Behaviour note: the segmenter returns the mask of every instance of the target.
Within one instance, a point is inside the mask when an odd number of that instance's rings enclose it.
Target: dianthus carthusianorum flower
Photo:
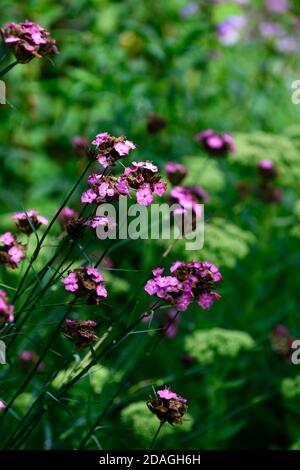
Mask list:
[[[0,290],[0,325],[8,322],[11,323],[14,321],[14,316],[13,314],[14,310],[14,306],[9,304],[8,305],[8,300],[6,292],[2,290]]]
[[[170,268],[171,275],[163,276],[164,268],[157,268],[152,271],[155,278],[148,280],[144,288],[149,295],[153,295],[166,301],[175,306],[178,311],[185,311],[194,299],[202,309],[206,309],[211,307],[214,299],[220,300],[221,296],[217,293],[213,291],[215,284],[219,282],[223,277],[216,266],[210,263],[193,261],[187,263],[180,261],[176,261]]]
[[[117,161],[128,155],[130,151],[136,149],[136,145],[132,142],[128,140],[123,136],[117,137],[112,136],[107,131],[102,133],[98,134],[92,142],[93,147],[90,150],[91,155],[95,157],[104,168],[114,165]]]
[[[75,221],[78,220],[78,213],[77,211],[73,209],[68,207],[64,207],[60,212],[58,215],[57,219],[60,225],[63,230],[67,230],[67,228],[71,221]]]
[[[158,168],[150,161],[143,162],[132,162],[131,166],[125,169],[124,173],[123,178],[125,177],[128,186],[136,190],[136,197],[139,204],[147,206],[151,204],[154,198],[154,194],[161,196],[165,193],[166,189],[166,183],[162,182],[159,174],[158,173]]]
[[[46,57],[58,52],[56,41],[50,38],[50,33],[41,26],[31,21],[20,22],[22,23],[9,22],[0,30],[4,41],[9,47],[15,56],[19,63],[26,63],[31,61],[32,59]]]
[[[39,228],[42,225],[48,225],[48,220],[44,217],[39,215],[36,210],[29,210],[25,212],[16,213],[12,216],[12,220],[14,220],[18,229],[27,235],[29,235]]]
[[[137,202],[142,205],[150,205],[154,198],[154,193],[161,197],[166,190],[166,183],[162,182],[156,166],[150,161],[144,162],[133,162],[131,166],[125,169],[122,175],[118,177],[111,175],[104,176],[101,174],[94,173],[88,177],[88,183],[90,188],[82,194],[81,199],[82,203],[90,204],[94,203],[99,204],[107,202],[112,202],[118,199],[122,196],[130,196],[132,189],[136,190],[136,194]]]
[[[88,183],[90,188],[82,194],[81,198],[81,202],[86,204],[90,204],[94,203],[99,204],[116,200],[121,196],[129,195],[130,191],[125,178],[120,177],[116,177],[111,175],[105,176],[100,175],[102,174],[93,174],[88,177]]]
[[[188,171],[187,167],[180,163],[176,162],[169,162],[167,163],[166,163],[164,168],[166,172],[169,181],[174,185],[179,185],[185,177],[187,175]]]
[[[15,236],[11,232],[7,232],[0,236],[0,265],[4,264],[13,269],[17,267],[18,263],[24,258],[24,246],[17,241]]]
[[[83,349],[99,339],[98,338],[94,329],[97,325],[95,321],[91,320],[84,321],[82,320],[74,320],[68,319],[65,321],[65,325],[63,329],[63,332],[65,336],[71,339],[75,346],[79,348],[79,349]]]
[[[218,133],[211,129],[208,129],[199,133],[195,136],[195,140],[201,143],[205,149],[211,156],[218,157],[226,156],[229,152],[235,152],[236,148],[233,139],[230,134],[226,133]]]
[[[165,389],[159,390],[157,392],[157,397],[153,399],[150,395],[147,405],[151,412],[155,414],[162,423],[168,422],[170,425],[177,424],[182,424],[182,418],[188,409],[186,399],[178,395],[169,388],[165,387]]]
[[[95,268],[91,266],[86,267],[82,267],[75,269],[71,272],[69,272],[67,277],[62,280],[66,290],[75,293],[79,296],[88,296],[88,300],[92,303],[98,304],[102,298],[108,297],[107,291],[103,284],[105,280],[101,273]]]
[[[258,164],[257,168],[260,175],[263,179],[274,179],[277,175],[277,171],[273,162],[271,161],[273,160],[266,159],[262,159]]]
[[[179,204],[182,208],[182,212],[190,211],[194,214],[197,219],[201,217],[202,213],[200,205],[201,204],[209,199],[209,195],[202,187],[193,185],[189,187],[185,186],[176,186],[171,190],[170,195],[170,202]],[[175,210],[175,214],[178,213],[178,209]]]

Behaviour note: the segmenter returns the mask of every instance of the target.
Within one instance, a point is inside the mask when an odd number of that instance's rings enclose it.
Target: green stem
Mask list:
[[[2,77],[7,73],[20,62],[16,61],[10,64],[6,67],[0,71],[0,77]]]
[[[161,430],[164,423],[165,422],[161,421],[159,426],[156,432],[149,448],[149,450],[152,450],[154,446],[158,436]]]

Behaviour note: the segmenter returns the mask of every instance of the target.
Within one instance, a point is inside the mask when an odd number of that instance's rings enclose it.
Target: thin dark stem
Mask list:
[[[161,430],[164,423],[165,422],[161,421],[159,426],[156,432],[149,448],[149,450],[152,450],[155,444],[157,438]]]
[[[81,182],[91,165],[93,161],[89,161],[84,171],[81,175],[72,189],[55,215],[52,219],[49,225],[40,240],[31,258],[30,262],[24,275],[18,287],[14,297],[13,302],[14,302],[18,295],[29,273],[32,264],[36,259],[38,255],[42,245],[49,232],[63,209],[66,205]]]
[[[7,73],[20,62],[16,61],[10,64],[6,67],[0,71],[0,77],[2,77]]]
[[[0,422],[5,416],[15,401],[18,396],[24,391],[34,376],[39,367],[55,339],[63,324],[74,304],[76,300],[76,296],[75,298],[69,305],[54,331],[47,343],[43,351],[35,365],[26,378],[7,405],[5,409],[2,412],[0,418]]]

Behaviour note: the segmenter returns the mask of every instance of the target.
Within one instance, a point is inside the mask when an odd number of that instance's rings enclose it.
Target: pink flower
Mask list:
[[[222,134],[216,132],[211,129],[208,129],[199,133],[195,136],[195,140],[201,143],[211,156],[218,157],[226,156],[230,152],[235,152],[236,148],[233,140],[231,136],[227,133]]]
[[[7,232],[0,236],[0,242],[4,244],[6,246],[11,246],[15,241],[15,237],[10,233],[12,232]]]
[[[103,132],[103,133],[98,134],[92,142],[93,145],[99,146],[103,144],[107,141],[110,136],[107,132]]]
[[[17,246],[12,246],[8,251],[8,255],[10,256],[11,262],[16,264],[19,263],[24,256],[23,250]]]
[[[122,177],[119,177],[115,185],[116,188],[118,192],[122,195],[128,195],[130,194],[130,190],[128,186],[127,179],[121,176]]]
[[[92,266],[78,268],[68,274],[66,278],[62,279],[62,283],[65,285],[65,289],[72,292],[76,292],[76,295],[81,296],[88,296],[88,302],[90,302],[98,304],[101,297],[107,297],[107,290],[102,284],[105,280],[101,273],[97,269]]]
[[[107,290],[104,286],[100,285],[98,285],[96,289],[97,295],[100,297],[104,297],[106,298],[108,294],[107,291]]]
[[[137,202],[142,205],[146,206],[150,205],[154,198],[153,197],[149,184],[146,184],[141,187],[141,188],[137,190],[136,194],[137,198]]]
[[[174,392],[169,388],[171,387],[165,387],[165,389],[159,390],[157,391],[157,395],[161,398],[165,399],[166,400],[175,400],[179,401],[183,403],[187,403],[187,400],[184,398],[179,396]]]
[[[17,267],[17,265],[24,257],[24,248],[9,231],[0,236],[0,264],[4,264],[13,269]]]
[[[12,323],[14,320],[14,306],[9,304],[8,303],[8,298],[6,292],[2,290],[0,290],[0,324],[4,324],[7,322]]]
[[[152,279],[148,280],[144,288],[145,291],[150,295],[154,295],[156,294],[158,290],[157,285],[155,280],[150,280]]]
[[[110,202],[119,199],[120,196],[129,195],[129,188],[127,183],[127,179],[122,176],[118,178],[114,176],[110,175],[105,176],[94,174],[88,178],[88,184],[92,187],[82,194],[81,201],[84,202],[101,204],[99,203]]]
[[[80,320],[73,320],[67,319],[65,322],[65,326],[63,330],[64,335],[70,339],[71,339],[75,346],[79,348],[79,349],[83,349],[99,339],[98,338],[94,329],[97,324],[92,320],[86,320],[88,321]]]
[[[78,220],[78,213],[77,211],[73,209],[68,207],[64,207],[58,216],[58,221],[60,225],[63,230],[66,230],[70,222]]]
[[[206,309],[211,307],[214,299],[220,300],[220,295],[212,290],[215,284],[222,280],[222,276],[217,267],[211,263],[205,262],[198,262],[194,261],[186,263],[177,260],[170,268],[171,276],[162,276],[162,268],[157,268],[153,270],[154,278],[147,281],[144,289],[150,295],[154,295],[164,300],[172,305],[176,306],[177,311],[186,311],[192,301],[195,299],[201,308]]]
[[[95,268],[92,266],[88,266],[87,268],[86,266],[86,271],[89,276],[92,276],[92,280],[97,283],[99,283],[105,281],[105,279],[101,273]]]
[[[38,24],[30,21],[24,21],[26,22],[17,23],[11,22],[6,24],[5,27],[0,30],[4,41],[10,48],[20,64],[29,62],[36,57],[37,58],[47,57],[52,55],[58,53],[55,40],[54,40],[49,37],[50,33]]]
[[[158,267],[152,270],[152,274],[156,277],[157,276],[161,276],[163,274],[164,270],[164,268],[160,268]]]
[[[86,203],[90,204],[91,203],[97,198],[97,194],[91,189],[88,189],[87,191],[83,193],[81,197],[81,201],[82,203]]]
[[[136,145],[132,142],[128,140],[123,141],[125,142],[117,142],[114,146],[115,150],[118,152],[120,156],[126,156],[128,155],[130,150],[135,149],[136,149]]]
[[[66,291],[75,292],[79,289],[78,281],[77,277],[75,273],[71,272],[67,277],[62,280],[62,281],[65,286]]]
[[[157,182],[159,183],[154,184],[154,187],[153,192],[159,196],[162,196],[165,192],[167,187],[166,183],[162,182]]]
[[[128,155],[130,151],[136,148],[136,146],[132,141],[126,140],[124,136],[117,137],[113,136],[106,132],[98,134],[92,143],[95,147],[94,149],[90,149],[91,156],[96,158],[99,162],[105,168],[109,166],[113,166],[118,160]]]
[[[121,178],[126,178],[128,187],[136,189],[137,202],[142,205],[147,206],[151,204],[154,198],[153,194],[157,194],[158,196],[162,196],[166,190],[166,183],[160,181],[160,176],[156,174],[158,172],[158,168],[150,161],[143,162],[132,162],[131,166],[125,169],[124,174]]]
[[[6,407],[5,403],[1,400],[0,401],[0,410],[3,409],[7,408]]]
[[[187,167],[179,163],[175,162],[168,162],[164,167],[167,174],[167,176],[169,180],[173,185],[177,185],[181,183],[181,182],[185,177],[187,175],[188,171]]]
[[[49,222],[46,218],[38,214],[37,210],[29,210],[25,212],[16,213],[12,216],[12,220],[14,220],[18,229],[24,233],[28,236],[36,230],[42,225],[48,226]]]
[[[218,300],[222,297],[218,294],[214,292],[207,292],[209,293],[203,292],[199,297],[197,301],[201,308],[206,309],[210,308],[212,306],[213,300],[214,298]]]

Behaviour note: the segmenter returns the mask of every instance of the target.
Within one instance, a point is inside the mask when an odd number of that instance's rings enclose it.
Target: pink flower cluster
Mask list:
[[[91,320],[76,320],[66,319],[65,324],[63,331],[66,337],[70,338],[76,347],[83,349],[88,346],[92,343],[98,340],[98,338],[94,329],[97,325],[95,321]]]
[[[12,268],[16,268],[18,263],[23,259],[24,255],[24,247],[17,241],[15,236],[11,232],[7,232],[0,236],[0,264],[4,264]]]
[[[224,156],[231,152],[236,152],[236,147],[234,143],[233,139],[230,134],[226,133],[218,133],[211,129],[208,129],[199,133],[195,136],[195,140],[201,143],[211,156],[219,157]]]
[[[97,135],[96,136],[92,143],[95,147],[93,151],[95,156],[101,165],[105,168],[114,165],[116,161],[128,155],[130,151],[136,149],[136,145],[132,142],[128,140],[123,136],[117,137],[111,136],[108,132],[104,132]]]
[[[221,274],[216,266],[207,262],[199,262],[193,261],[186,263],[181,261],[177,261],[171,266],[170,271],[172,275],[163,276],[164,268],[157,268],[152,271],[155,278],[148,280],[144,288],[149,295],[153,295],[166,301],[175,306],[178,311],[186,311],[192,301],[195,300],[201,308],[206,309],[211,307],[214,299],[220,300],[221,296],[217,293],[213,291],[214,285],[223,279]]]
[[[58,221],[60,225],[63,230],[66,230],[68,226],[71,221],[76,221],[78,218],[78,213],[77,211],[73,209],[68,207],[64,207],[61,211],[58,216]]]
[[[8,300],[6,292],[2,290],[0,290],[0,324],[4,324],[7,322],[12,323],[14,320],[14,316],[13,314],[14,310],[14,306],[8,304]]]
[[[150,161],[143,162],[132,162],[131,166],[125,169],[123,179],[125,176],[128,186],[136,190],[136,197],[139,204],[147,206],[151,204],[154,198],[154,194],[161,196],[165,193],[166,189],[166,183],[162,182],[159,174],[158,174],[158,168]]]
[[[101,273],[95,268],[91,266],[86,267],[82,267],[75,269],[71,272],[69,272],[67,277],[62,280],[66,290],[75,293],[79,296],[83,296],[88,295],[90,302],[98,304],[101,298],[105,298],[108,294],[106,288],[102,285],[105,280]]]
[[[88,183],[90,188],[81,195],[81,202],[89,204],[93,203],[100,204],[106,202],[112,202],[122,196],[130,196],[130,189],[136,190],[137,202],[142,205],[150,205],[154,198],[154,193],[161,197],[166,190],[166,183],[160,181],[161,177],[157,174],[159,169],[150,161],[144,162],[133,162],[131,166],[127,168],[121,176],[117,177],[111,175],[105,176],[95,173],[88,177]]]
[[[179,185],[185,177],[187,175],[188,171],[187,167],[180,163],[176,162],[169,162],[167,163],[166,163],[164,168],[166,172],[169,181],[174,185]]]
[[[202,187],[198,186],[189,186],[191,187],[183,186],[176,186],[171,190],[170,195],[170,202],[179,204],[181,207],[183,212],[190,210],[195,214],[196,218],[200,218],[202,214],[201,208],[199,204],[203,203],[209,199],[209,195]],[[177,214],[181,211],[177,209],[178,210],[173,211]]]
[[[9,22],[1,30],[1,32],[4,42],[9,46],[19,63],[25,63],[29,62],[36,57],[37,58],[47,57],[58,52],[55,41],[49,37],[50,33],[41,26],[31,21],[27,21],[19,23]]]
[[[82,194],[81,198],[81,202],[88,204],[94,203],[99,204],[106,202],[111,202],[118,199],[121,196],[129,195],[130,191],[126,181],[122,176],[118,177],[118,178],[110,175],[108,176],[104,176],[95,173],[88,177],[88,183],[90,188]]]
[[[17,228],[25,234],[29,235],[39,228],[42,225],[48,225],[48,220],[44,217],[39,215],[36,210],[29,210],[25,212],[16,213],[12,216],[12,220],[15,221]]]

